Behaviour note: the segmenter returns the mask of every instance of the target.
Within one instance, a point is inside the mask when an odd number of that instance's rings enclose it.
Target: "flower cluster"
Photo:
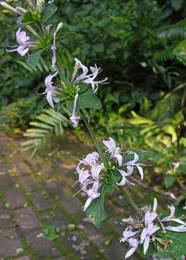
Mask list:
[[[98,68],[95,64],[95,67],[90,66],[90,70],[91,72],[92,73],[88,74],[89,70],[88,67],[87,67],[81,63],[81,61],[76,58],[75,59],[75,65],[74,72],[73,76],[72,81],[77,84],[83,82],[81,83],[90,84],[94,93],[98,90],[98,84],[105,82],[108,79],[106,78],[102,80],[98,81],[95,80],[101,70],[102,69]],[[79,69],[83,70],[82,71],[82,73],[78,76],[76,78],[76,74]]]
[[[121,149],[118,147],[117,147],[115,142],[113,138],[110,137],[109,140],[104,140],[103,143],[107,148],[106,152],[110,153],[109,154],[109,160],[115,160],[118,165],[118,172],[120,173],[122,178],[120,182],[116,184],[119,186],[124,186],[126,183],[130,185],[134,185],[133,183],[129,182],[127,178],[131,176],[133,173],[135,167],[137,168],[140,174],[141,180],[143,180],[143,170],[140,163],[138,163],[139,157],[136,152],[128,152],[128,154],[132,154],[134,155],[134,159],[124,163],[123,161],[123,157],[121,153]]]
[[[75,62],[74,71],[72,75],[71,83],[78,85],[79,83],[83,83],[89,85],[91,85],[92,90],[94,93],[96,92],[98,88],[98,84],[99,84],[106,81],[107,79],[106,77],[104,80],[98,81],[95,80],[99,73],[101,69],[99,68],[95,65],[95,67],[90,66],[90,70],[91,72],[92,73],[88,74],[89,68],[84,65],[83,65],[79,59],[75,58]],[[77,127],[78,123],[79,123],[80,117],[77,113],[76,111],[78,98],[79,96],[78,91],[79,91],[77,87],[77,91],[75,95],[73,107],[72,112],[70,119],[74,127]],[[77,76],[79,69],[83,70],[81,74]]]
[[[147,251],[151,242],[156,241],[160,242],[161,240],[156,233],[157,231],[161,231],[165,232],[166,230],[170,231],[179,232],[186,232],[186,223],[179,218],[175,218],[175,207],[173,206],[168,206],[170,210],[170,215],[166,217],[161,218],[159,214],[158,216],[157,209],[157,201],[155,197],[154,201],[153,208],[149,207],[142,208],[142,212],[144,215],[141,219],[137,218],[137,219],[130,217],[128,219],[124,219],[122,220],[127,226],[123,232],[123,235],[119,242],[128,242],[130,248],[126,254],[125,259],[129,257],[135,252],[139,245],[143,245],[143,251],[145,255]],[[179,225],[174,226],[176,225],[171,226],[166,224],[167,225],[163,224],[169,222],[178,223]]]
[[[96,152],[92,152],[87,155],[84,159],[79,162],[76,168],[76,170],[79,176],[79,182],[81,186],[81,190],[88,196],[88,198],[83,208],[84,211],[88,208],[92,201],[100,196],[99,189],[101,185],[100,183],[101,173],[101,172],[104,168],[104,164],[100,161],[99,154]]]
[[[89,154],[77,164],[76,170],[79,176],[79,180],[78,181],[81,187],[81,189],[88,197],[88,198],[84,206],[85,211],[94,199],[100,197],[100,192],[98,191],[101,187],[103,182],[104,182],[104,178],[100,178],[106,173],[106,168],[104,164],[101,160],[99,155],[96,151]],[[136,153],[128,152],[134,154],[134,159],[127,162],[128,163],[123,163],[123,157],[120,149],[116,144],[114,140],[110,137],[108,140],[104,140],[103,143],[106,147],[106,151],[109,155],[108,159],[112,164],[114,161],[114,166],[117,170],[121,177],[121,181],[115,184],[119,186],[124,186],[126,183],[134,185],[134,184],[128,181],[126,177],[130,177],[133,173],[134,167],[137,167],[143,179],[143,172],[142,168],[139,163],[136,162],[140,159]],[[126,171],[120,169],[122,168],[126,168]],[[104,174],[101,170],[105,169]]]
[[[71,83],[78,86],[79,83],[90,84],[93,91],[94,92],[96,92],[98,88],[98,84],[103,82],[107,80],[107,77],[103,80],[99,81],[95,81],[95,79],[100,71],[100,67],[99,69],[95,64],[95,67],[90,67],[90,69],[92,73],[88,74],[88,68],[84,65],[76,58],[75,57],[75,62],[74,71],[72,76]],[[51,48],[52,50],[52,66],[55,70],[54,74],[49,74],[45,79],[45,84],[46,88],[44,93],[46,96],[48,102],[51,107],[54,107],[54,102],[58,102],[58,100],[56,97],[56,92],[58,89],[57,87],[53,85],[52,79],[57,75],[56,70],[57,72],[56,61],[56,45],[55,43],[56,33],[55,31],[53,39],[54,37],[53,43]],[[77,127],[78,123],[79,123],[80,117],[77,113],[77,104],[79,96],[79,89],[77,86],[77,91],[75,95],[73,105],[72,112],[70,118],[71,122],[74,127]],[[80,70],[81,68],[82,72],[78,77],[77,75],[79,68]]]

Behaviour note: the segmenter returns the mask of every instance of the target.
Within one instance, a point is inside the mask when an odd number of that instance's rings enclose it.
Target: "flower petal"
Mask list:
[[[144,254],[145,255],[149,247],[150,239],[150,238],[148,235],[145,239],[143,247],[144,251],[143,250]]]

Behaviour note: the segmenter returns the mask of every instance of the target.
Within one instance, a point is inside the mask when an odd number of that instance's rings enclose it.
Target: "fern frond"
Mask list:
[[[24,135],[26,137],[30,139],[26,141],[22,144],[23,149],[26,150],[32,150],[32,156],[34,156],[37,151],[45,144],[48,138],[52,135],[59,136],[63,135],[64,131],[64,128],[67,127],[68,123],[68,119],[63,115],[59,112],[52,109],[47,109],[41,114],[37,116],[35,121],[29,123],[33,127],[29,129],[28,128]]]
[[[159,63],[157,62],[162,62],[175,58],[174,48],[167,48],[160,51],[157,51],[153,53],[153,61]]]
[[[162,27],[158,29],[157,34],[160,39],[170,40],[177,39],[175,40],[185,39],[186,37],[186,19],[184,19],[179,22],[178,23],[165,26],[162,26]]]

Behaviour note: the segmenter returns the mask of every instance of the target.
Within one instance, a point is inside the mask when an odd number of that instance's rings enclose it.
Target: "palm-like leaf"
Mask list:
[[[63,135],[64,131],[64,128],[67,127],[68,123],[68,119],[63,115],[59,112],[52,109],[47,109],[41,114],[37,116],[35,121],[29,123],[33,127],[29,129],[28,128],[24,135],[26,137],[30,139],[26,141],[22,144],[24,150],[32,150],[32,156],[45,144],[48,139],[49,136],[52,135],[59,136]]]

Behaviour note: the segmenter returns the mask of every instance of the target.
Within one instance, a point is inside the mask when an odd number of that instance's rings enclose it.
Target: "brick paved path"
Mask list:
[[[81,259],[89,260],[102,259],[116,260],[123,259],[126,249],[118,242],[121,234],[121,229],[116,216],[120,215],[120,220],[123,212],[121,208],[116,212],[117,207],[112,211],[113,203],[107,204],[107,210],[114,212],[112,218],[98,230],[89,222],[81,210],[84,199],[79,195],[72,198],[72,196],[77,190],[72,185],[75,181],[73,171],[76,161],[72,158],[71,153],[78,158],[81,158],[84,148],[79,146],[78,147],[79,152],[74,152],[73,146],[67,145],[62,149],[66,151],[50,154],[44,158],[37,156],[31,159],[28,153],[23,152],[20,147],[20,141],[15,141],[10,138],[1,135],[0,138],[0,260],[7,259],[27,260],[31,259],[36,260],[50,259],[63,260],[68,259],[72,260]],[[118,200],[124,206],[121,195]],[[141,259],[139,257],[132,259]]]

